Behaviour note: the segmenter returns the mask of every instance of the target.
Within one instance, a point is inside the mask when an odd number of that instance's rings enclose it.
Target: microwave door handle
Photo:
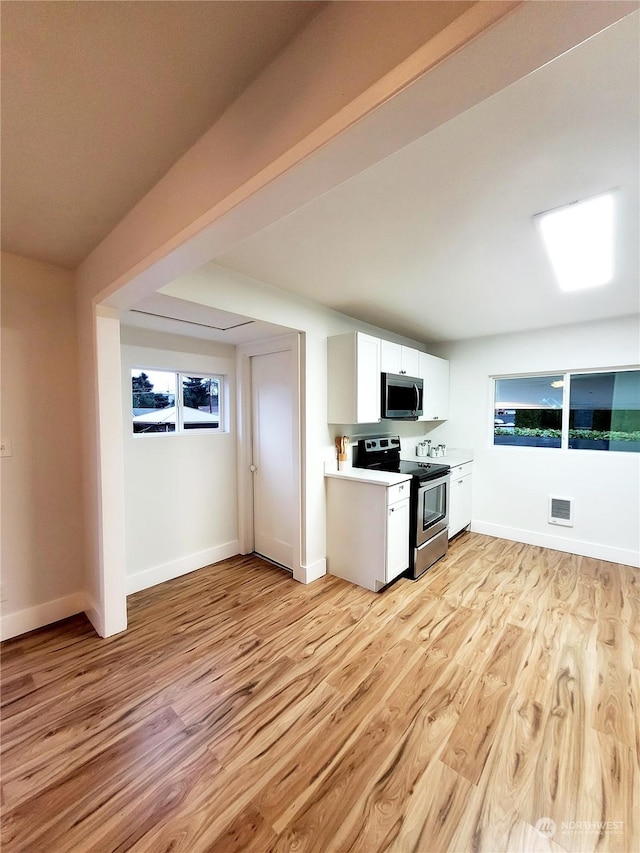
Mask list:
[[[419,391],[418,387],[416,383],[414,383],[414,389],[416,397],[416,402],[415,411],[417,415],[417,413],[419,409]]]

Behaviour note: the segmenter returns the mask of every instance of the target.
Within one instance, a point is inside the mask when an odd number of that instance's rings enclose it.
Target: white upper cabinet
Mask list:
[[[439,421],[448,419],[449,407],[449,361],[435,356],[419,352],[419,375],[423,380],[423,415],[418,419],[424,421]]]
[[[419,358],[420,354],[418,350],[385,340],[381,340],[381,371],[386,373],[401,374],[412,376],[419,376]]]
[[[401,369],[401,353],[402,349],[401,345],[391,342],[382,340],[381,343],[381,371],[387,373],[399,374]]]
[[[378,423],[380,419],[381,401],[381,372],[421,377],[424,383],[423,398],[423,415],[418,419],[425,421],[440,421],[448,419],[449,405],[449,361],[360,332],[351,332],[327,338],[328,374],[328,422],[338,424]]]
[[[328,422],[340,424],[377,423],[380,419],[381,400],[380,363],[380,339],[360,332],[352,332],[341,335],[329,337],[327,341],[328,355]]]

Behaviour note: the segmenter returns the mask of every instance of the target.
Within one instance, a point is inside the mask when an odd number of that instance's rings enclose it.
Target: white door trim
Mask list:
[[[293,475],[296,492],[295,497],[297,510],[294,516],[292,527],[293,539],[293,578],[303,583],[307,582],[306,572],[302,567],[303,541],[303,513],[301,402],[301,357],[300,334],[296,333],[258,342],[242,345],[237,348],[237,382],[238,488],[238,527],[241,554],[251,553],[254,549],[253,488],[251,469],[252,459],[252,431],[251,356],[287,351],[292,351],[292,379],[294,428],[292,432],[293,440]]]
[[[88,595],[86,614],[101,637],[107,637],[127,629],[126,563],[125,536],[123,419],[120,331],[119,311],[100,305],[94,307],[94,333],[96,384],[96,453],[98,526],[97,531],[99,582],[97,590],[98,602]]]

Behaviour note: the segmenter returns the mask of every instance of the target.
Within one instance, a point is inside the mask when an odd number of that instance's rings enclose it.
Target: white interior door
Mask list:
[[[252,414],[253,488],[255,552],[293,570],[294,517],[297,512],[294,476],[294,446],[293,437],[294,421],[293,354],[290,350],[251,356]]]

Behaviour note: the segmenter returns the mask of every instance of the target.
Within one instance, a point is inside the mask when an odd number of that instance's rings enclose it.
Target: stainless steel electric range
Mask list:
[[[448,539],[450,469],[448,465],[425,462],[407,462],[400,459],[400,436],[383,436],[358,440],[354,467],[395,472],[411,475],[410,556],[409,576],[416,579],[447,553]]]

